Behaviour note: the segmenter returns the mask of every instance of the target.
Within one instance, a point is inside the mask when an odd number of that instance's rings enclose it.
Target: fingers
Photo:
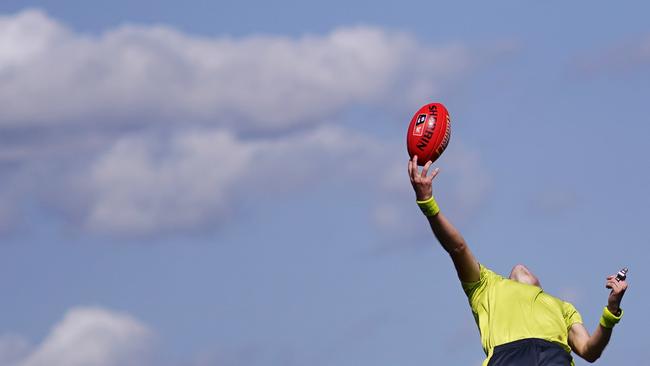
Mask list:
[[[610,276],[606,282],[606,288],[610,289],[614,292],[617,293],[624,292],[627,288],[627,282],[623,281],[616,281],[615,277],[614,276]]]
[[[440,170],[439,166],[438,168],[437,166],[433,171],[431,177],[432,180],[437,176]]]
[[[410,166],[411,170],[410,169],[411,175],[411,180],[414,182],[418,172],[417,159],[418,159],[417,155],[414,155],[410,162]]]
[[[615,280],[615,276],[613,275],[609,275],[611,276],[607,276],[606,283],[606,288],[611,289],[615,288],[613,287],[616,281]]]
[[[428,171],[432,164],[432,161],[428,161],[424,166],[422,170],[421,175],[422,178],[426,178],[428,173]]]
[[[411,182],[415,181],[416,175],[418,171],[417,164],[417,155],[416,155],[411,159],[409,160],[408,167],[409,176],[411,180]]]
[[[416,181],[419,178],[432,180],[439,172],[439,168],[435,168],[429,176],[429,170],[433,163],[432,161],[428,161],[424,166],[420,172],[417,164],[418,160],[418,156],[414,155],[412,159],[409,160],[408,167],[408,173],[410,178],[412,182]]]

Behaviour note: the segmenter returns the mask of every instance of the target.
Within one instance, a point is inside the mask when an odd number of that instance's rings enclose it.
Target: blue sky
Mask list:
[[[650,29],[647,22],[648,5],[640,1],[621,4],[507,1],[474,5],[423,2],[304,2],[112,1],[7,1],[0,2],[0,175],[4,184],[0,191],[0,290],[5,295],[0,320],[0,365],[236,366],[241,365],[480,365],[483,358],[478,333],[450,262],[432,237],[415,204],[406,173],[405,131],[412,113],[427,101],[443,101],[452,115],[452,141],[437,165],[442,169],[433,189],[443,210],[460,229],[482,263],[505,275],[515,263],[525,263],[539,276],[546,291],[574,303],[591,331],[607,298],[604,278],[624,266],[630,267],[630,289],[622,303],[626,313],[599,364],[643,364],[650,357],[647,336],[648,269],[647,208],[650,204],[647,103],[650,92]]]

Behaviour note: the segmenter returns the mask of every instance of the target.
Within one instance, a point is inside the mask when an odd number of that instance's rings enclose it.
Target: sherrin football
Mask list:
[[[407,148],[410,158],[417,154],[418,158],[418,165],[425,165],[429,160],[433,162],[437,160],[447,147],[450,137],[451,130],[449,113],[443,104],[439,103],[430,103],[421,107],[414,115],[410,122],[407,133]]]

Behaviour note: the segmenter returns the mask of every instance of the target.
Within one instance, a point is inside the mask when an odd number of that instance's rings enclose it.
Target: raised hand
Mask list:
[[[610,293],[608,297],[608,307],[609,311],[613,314],[619,314],[620,306],[621,301],[623,297],[628,286],[627,282],[624,280],[617,280],[616,275],[612,275],[607,277],[606,288],[611,289]]]
[[[429,199],[432,195],[432,181],[437,175],[439,171],[439,168],[435,168],[429,175],[428,171],[433,163],[429,160],[424,166],[420,172],[418,168],[417,161],[418,158],[416,154],[408,163],[408,171],[411,183],[415,192],[417,200],[422,201]]]

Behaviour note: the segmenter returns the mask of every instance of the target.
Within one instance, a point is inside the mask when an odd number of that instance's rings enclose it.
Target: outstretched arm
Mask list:
[[[588,362],[594,362],[599,358],[609,341],[612,333],[612,328],[599,325],[591,336],[582,323],[577,323],[572,325],[569,331],[568,341],[573,351]],[[608,301],[607,310],[613,315],[618,316],[621,314],[620,303],[627,288],[627,284],[625,280],[617,281],[615,276],[608,276],[606,287],[611,289]]]
[[[479,280],[480,270],[478,262],[460,233],[447,219],[441,212],[431,216],[427,216],[431,228],[433,233],[440,243],[450,256],[453,262],[460,280],[464,282],[475,282]],[[432,162],[428,161],[420,173],[417,164],[417,156],[415,156],[409,161],[408,170],[411,182],[416,194],[417,201],[424,201],[432,197],[432,182],[439,172],[438,167],[429,173]]]

